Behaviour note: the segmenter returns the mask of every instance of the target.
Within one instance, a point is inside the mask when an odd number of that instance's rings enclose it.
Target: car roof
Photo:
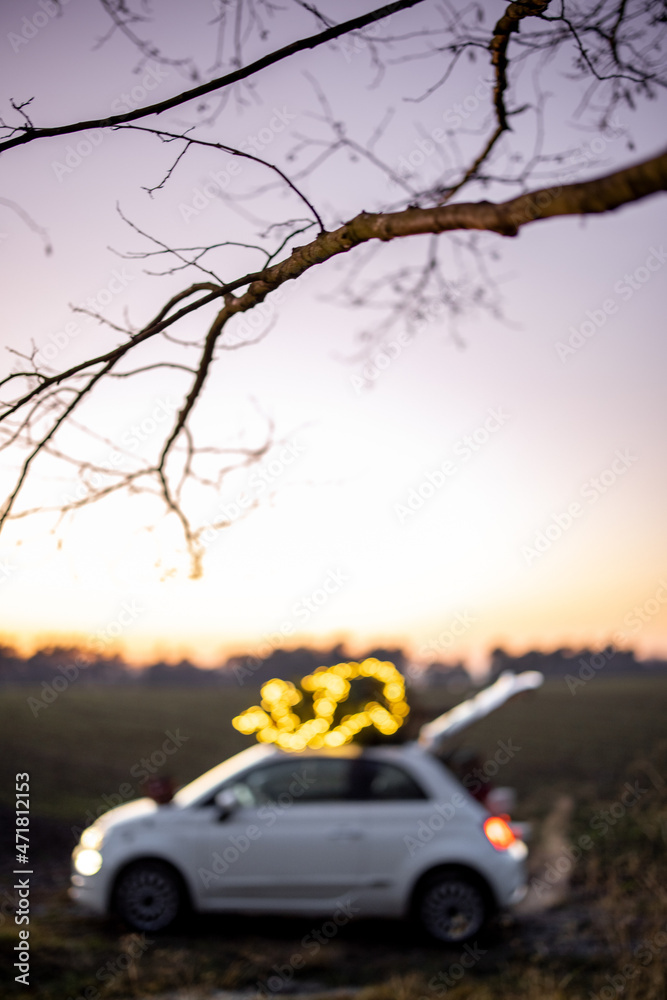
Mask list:
[[[364,746],[353,743],[333,748],[305,748],[300,751],[291,751],[280,748],[272,744],[256,744],[234,755],[203,774],[179,790],[174,797],[175,803],[183,807],[195,804],[209,795],[211,791],[236,774],[242,772],[256,764],[290,759],[294,760],[308,758],[357,759],[363,757],[369,759],[399,760],[407,754],[423,755],[423,750],[414,743],[396,744],[385,746]]]

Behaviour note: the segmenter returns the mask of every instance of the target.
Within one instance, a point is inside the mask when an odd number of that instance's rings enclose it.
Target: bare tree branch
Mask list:
[[[0,404],[0,451],[21,447],[26,454],[0,516],[0,525],[32,512],[18,509],[17,500],[40,454],[76,466],[84,493],[59,505],[61,511],[74,510],[123,489],[156,495],[180,524],[195,576],[201,572],[203,527],[197,524],[187,504],[189,484],[218,491],[226,474],[259,461],[272,446],[273,425],[259,443],[242,438],[237,448],[197,440],[192,419],[222,352],[244,348],[265,338],[274,320],[250,329],[250,335],[236,340],[237,317],[256,309],[274,292],[317,266],[347,254],[354,270],[343,283],[347,304],[372,310],[381,320],[361,334],[362,349],[400,323],[410,329],[418,325],[434,303],[454,317],[472,304],[497,315],[494,279],[486,265],[492,254],[480,241],[479,233],[515,237],[525,225],[550,218],[605,213],[667,189],[667,150],[631,166],[575,183],[560,165],[573,150],[552,151],[545,143],[544,119],[547,96],[540,83],[540,70],[565,42],[574,54],[575,76],[587,82],[581,106],[599,114],[608,138],[610,113],[631,85],[646,98],[664,83],[661,19],[650,21],[659,5],[652,0],[591,0],[588,9],[548,13],[549,0],[510,2],[494,26],[483,29],[484,8],[477,4],[456,6],[444,0],[434,39],[422,31],[373,38],[359,30],[424,0],[401,0],[335,26],[312,2],[297,1],[324,29],[241,67],[241,55],[250,30],[261,32],[265,14],[252,6],[246,19],[239,3],[229,15],[236,70],[154,105],[107,118],[43,129],[34,127],[26,102],[12,104],[22,124],[1,126],[9,135],[0,145],[2,151],[42,138],[97,128],[129,129],[151,134],[164,143],[177,142],[177,154],[148,194],[163,190],[193,150],[244,157],[263,171],[257,187],[253,172],[247,190],[214,192],[223,208],[258,226],[254,235],[215,230],[213,238],[155,237],[120,213],[135,234],[149,241],[149,248],[120,255],[126,258],[167,260],[164,276],[195,268],[199,279],[173,295],[143,328],[105,318],[97,308],[76,308],[104,324],[116,343],[58,372],[41,360],[36,346],[15,352],[21,364],[0,382],[9,397]],[[250,79],[267,66],[351,33],[376,77],[393,63],[385,55],[397,41],[416,40],[417,50],[392,60],[394,65],[432,57],[438,60],[437,83],[426,88],[423,97],[446,85],[463,58],[485,55],[493,75],[486,117],[448,140],[451,157],[432,160],[440,175],[435,182],[397,169],[382,153],[395,109],[382,107],[359,140],[341,119],[316,79],[309,75],[321,111],[307,114],[314,134],[295,133],[286,161],[302,158],[294,170],[225,143],[200,139],[192,125],[180,132],[130,123]],[[93,485],[103,468],[99,461],[71,454],[59,438],[65,425],[109,442],[87,429],[80,413],[100,381],[135,379],[164,368],[186,385],[152,454],[110,474],[110,481]],[[329,206],[327,183],[312,195],[310,185],[318,168],[334,169],[333,159],[356,162],[382,182],[372,212],[359,211],[359,202]],[[101,0],[117,26],[146,58],[159,51],[133,31],[135,16],[125,2]],[[371,271],[384,259],[383,243],[428,234],[416,257],[379,273]],[[263,218],[262,196],[277,190],[290,201],[282,221]],[[528,103],[510,100],[510,87],[519,86],[521,64],[531,58],[534,77]],[[512,117],[530,108],[531,141],[511,130]],[[258,266],[238,276],[241,266],[233,254],[260,255]],[[194,335],[186,322],[196,313],[207,319]],[[190,350],[185,365],[174,358],[174,347]],[[442,263],[446,247],[459,276]],[[173,66],[190,67],[189,59],[168,59]],[[465,267],[472,258],[477,270],[473,281]],[[480,200],[489,184],[496,201]],[[217,514],[211,522],[216,529],[227,522]],[[218,278],[223,266],[238,277]],[[306,205],[308,218],[294,218]],[[423,141],[426,126],[415,126]]]
[[[275,64],[299,52],[314,48],[395,13],[415,6],[425,0],[395,0],[395,1],[367,14],[354,18],[316,34],[291,43],[243,67],[155,104],[112,116],[59,126],[42,128],[35,128],[30,122],[13,130],[20,133],[0,142],[0,152],[40,139],[100,128],[107,128],[136,121],[148,116],[161,113],[249,78],[267,67]]]
[[[0,205],[3,205],[15,213],[25,224],[25,225],[39,236],[43,242],[45,254],[50,255],[53,250],[49,235],[46,229],[36,223],[25,209],[12,200],[0,196]]]

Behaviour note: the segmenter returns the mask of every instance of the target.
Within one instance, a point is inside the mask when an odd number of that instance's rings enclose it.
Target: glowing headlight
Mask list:
[[[97,850],[91,849],[83,849],[78,852],[74,859],[74,868],[81,874],[85,876],[91,876],[97,873],[100,869],[102,865],[102,856]]]
[[[102,843],[104,835],[102,830],[93,826],[86,829],[83,832],[80,839],[80,844],[82,847],[94,850],[98,850]]]

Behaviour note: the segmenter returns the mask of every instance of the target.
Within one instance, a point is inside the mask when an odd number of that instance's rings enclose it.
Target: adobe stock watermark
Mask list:
[[[464,465],[483,448],[487,445],[493,436],[506,424],[510,417],[502,406],[488,409],[488,415],[472,433],[467,434],[456,442],[453,448],[453,455],[461,459],[458,463],[451,459],[445,459],[437,468],[426,473],[421,483],[409,490],[405,503],[394,503],[394,510],[401,524],[421,509],[426,501],[432,498],[460,469]]]
[[[104,984],[104,994],[95,986],[88,986],[78,997],[68,996],[66,1000],[102,1000],[103,996],[107,994],[109,988],[120,975],[125,972],[132,976],[131,970],[134,969],[134,974],[136,978],[136,963],[154,942],[142,934],[133,933],[122,938],[123,948],[123,953],[116,958],[108,961],[98,968],[94,977],[100,984]]]
[[[91,637],[90,644],[95,652],[104,652],[109,646],[113,645],[120,635],[135,624],[137,620],[147,609],[139,604],[134,598],[122,602],[120,609],[115,618],[101,629],[97,630]]]
[[[414,857],[417,852],[431,842],[436,834],[440,832],[455,815],[458,809],[465,805],[466,800],[462,793],[455,791],[448,802],[434,804],[433,811],[427,820],[420,819],[415,829],[415,836],[405,835],[403,839],[410,857]],[[489,779],[496,776],[503,765],[507,764],[522,748],[513,744],[511,738],[506,741],[498,739],[496,752],[482,764],[471,769],[460,781],[471,795],[475,795],[488,783]]]
[[[81,502],[91,495],[93,491],[99,490],[118,482],[118,477],[123,474],[128,456],[112,448],[105,458],[92,464],[93,468],[87,471],[87,478],[80,481],[72,492],[64,493],[61,498],[61,505],[73,505]],[[162,423],[174,416],[179,406],[170,399],[158,399],[149,414],[123,432],[120,438],[120,443],[131,452],[136,453],[140,451],[142,445],[151,439]]]
[[[62,183],[64,177],[68,177],[100,146],[104,139],[104,132],[100,128],[84,133],[84,137],[65,146],[63,160],[53,160],[50,167],[58,181]]]
[[[403,838],[408,853],[411,858],[433,840],[434,836],[444,828],[445,824],[453,818],[459,808],[464,804],[465,800],[462,793],[455,791],[449,801],[434,803],[433,811],[426,821],[421,818],[417,823],[414,836],[406,834]]]
[[[283,621],[275,631],[262,637],[253,656],[245,658],[243,663],[235,666],[232,671],[238,683],[242,685],[256,673],[264,665],[264,657],[269,655],[276,649],[282,648],[286,640],[295,634],[297,629],[294,618],[303,626],[315,614],[319,611],[351,580],[341,569],[329,569],[323,581],[307,595],[302,596],[292,605],[291,612],[293,618]]]
[[[580,657],[579,662],[580,667],[577,676],[567,673],[564,678],[564,682],[567,686],[571,694],[576,694],[579,687],[583,687],[605,667],[615,656],[618,651],[612,647],[610,647],[592,655],[588,658]]]
[[[129,768],[129,774],[140,784],[156,773],[190,738],[180,733],[180,727],[174,732],[170,730],[165,731],[165,739],[162,744],[147,757],[143,757],[136,763]],[[84,821],[86,827],[92,825],[98,817],[111,809],[115,808],[134,798],[137,793],[136,786],[128,782],[123,782],[119,786],[117,791],[109,794],[104,793],[100,797],[100,802],[94,810],[90,809],[85,812]],[[80,837],[84,828],[74,826],[70,828],[75,837]]]
[[[544,528],[536,532],[531,545],[522,545],[521,550],[528,566],[530,566],[552,548],[555,543],[583,516],[587,508],[581,501],[571,501],[564,511],[552,514],[551,519]],[[579,492],[581,497],[586,500],[588,507],[592,506],[616,484],[638,460],[638,456],[634,455],[627,449],[618,449],[610,465],[584,483]]]
[[[221,505],[217,512],[229,522],[234,521],[283,476],[287,469],[306,453],[306,447],[295,439],[281,447],[279,452],[273,455],[256,467],[249,477],[247,490],[240,491],[233,500]]]
[[[637,605],[624,616],[623,623],[628,626],[626,631],[618,630],[612,637],[613,644],[587,658],[579,657],[579,669],[576,676],[568,673],[563,679],[571,694],[575,695],[578,689],[584,686],[604,669],[620,651],[618,647],[622,647],[629,637],[638,632],[661,612],[667,603],[667,582],[661,579],[658,586],[653,595],[647,598],[642,605]]]
[[[200,867],[196,872],[206,890],[215,882],[219,881],[239,859],[249,851],[253,843],[261,838],[265,829],[272,827],[275,823],[315,783],[315,778],[308,776],[304,768],[301,774],[295,770],[291,776],[292,780],[287,788],[277,796],[275,802],[263,805],[257,809],[256,818],[262,825],[255,822],[247,824],[241,833],[228,835],[224,838],[229,842],[221,850],[211,854],[211,868]]]
[[[555,345],[556,353],[562,363],[566,362],[591,340],[606,323],[609,318],[619,311],[619,302],[626,303],[648,283],[654,273],[661,269],[667,259],[667,252],[661,244],[658,248],[652,246],[643,264],[616,281],[612,287],[616,297],[609,296],[597,308],[586,310],[586,319],[577,326],[571,325],[569,329],[570,335],[566,341],[557,341]]]
[[[532,876],[529,884],[538,897],[549,891],[570,875],[573,869],[583,856],[594,848],[597,842],[604,837],[651,791],[644,778],[631,781],[626,781],[618,798],[607,808],[597,810],[589,820],[589,829],[595,834],[596,839],[587,833],[579,835],[575,844],[566,846],[555,860],[546,863],[539,876]],[[654,788],[663,788],[665,782],[649,761],[641,765]]]
[[[83,331],[83,324],[89,325],[95,321],[95,317],[87,314],[81,323],[74,320],[67,322],[61,330],[49,335],[49,342],[41,346],[35,355],[34,364],[39,367],[46,367],[55,360],[60,353],[69,347],[70,343]],[[136,279],[137,275],[127,271],[127,266],[112,269],[111,277],[107,283],[93,295],[83,300],[78,307],[79,310],[86,309],[92,313],[100,313],[103,308],[111,304],[114,298],[121,294],[130,283]]]
[[[358,373],[353,373],[350,377],[350,381],[357,395],[380,378],[380,377],[394,362],[432,322],[442,316],[446,308],[444,302],[437,302],[428,306],[424,311],[423,320],[413,328],[401,332],[395,337],[379,346],[363,365]],[[449,292],[449,300],[452,301],[462,294],[463,288],[452,288]]]
[[[142,418],[123,432],[120,438],[120,443],[131,452],[138,452],[143,444],[147,442],[155,433],[161,424],[175,415],[179,405],[169,398],[165,399],[158,398],[155,405],[147,416]]]
[[[320,585],[314,588],[308,595],[304,595],[293,604],[291,614],[297,619],[300,624],[304,624],[330,601],[331,597],[339,593],[351,579],[340,569],[329,569],[326,576]],[[278,647],[276,640],[281,645],[285,638],[294,634],[296,627],[291,619],[282,623],[277,632],[264,637],[263,641],[268,647],[268,653]]]
[[[618,633],[614,637],[614,641],[622,641],[628,636],[638,632],[660,612],[667,603],[667,581],[660,579],[657,587],[653,594],[640,605],[635,605],[632,610],[625,615],[623,622],[627,627],[627,631]]]
[[[30,696],[25,700],[34,717],[38,717],[40,711],[48,707],[81,676],[82,671],[90,664],[91,658],[89,654],[79,653],[74,658],[72,662],[60,665],[56,668],[59,673],[49,682],[43,680],[39,697]],[[89,639],[89,644],[95,652],[101,653],[116,641],[121,634],[133,625],[146,609],[138,604],[135,599],[128,599],[122,602],[114,619],[96,632]]]
[[[148,65],[139,83],[134,86],[129,91],[124,92],[111,102],[110,108],[112,115],[123,114],[145,104],[150,94],[160,86],[171,75],[171,71],[156,62]],[[83,138],[76,140],[65,147],[63,160],[52,160],[51,167],[59,183],[72,174],[102,143],[106,133],[100,128],[85,133]]]
[[[419,657],[424,658],[431,656],[438,656],[449,651],[459,638],[463,635],[479,620],[467,612],[459,612],[439,634],[436,638],[421,646],[418,653]]]
[[[13,925],[16,915],[16,906],[17,902],[16,895],[7,891],[7,889],[3,888],[0,891],[0,928],[9,920]]]
[[[522,748],[513,744],[510,737],[505,741],[498,739],[496,751],[482,765],[471,768],[461,780],[465,788],[474,796],[488,783],[489,779],[495,777],[499,772],[500,768],[508,763]]]
[[[303,950],[292,954],[288,962],[272,965],[273,975],[268,976],[265,980],[258,980],[255,985],[258,999],[286,992],[296,972],[303,968],[306,964],[305,952],[307,956],[313,957],[338,934],[341,929],[358,915],[360,911],[354,897],[348,896],[338,900],[329,920],[324,921],[319,927],[311,929],[302,939],[300,944]]]
[[[428,132],[428,138],[417,139],[410,153],[400,157],[397,166],[398,172],[406,181],[432,156],[437,152],[442,152],[441,148],[447,141],[452,132],[468,122],[477,112],[483,104],[488,108],[487,101],[493,91],[494,82],[480,76],[474,89],[462,100],[443,111],[441,116],[447,128],[438,127]],[[535,203],[538,208],[550,203],[562,189],[562,185],[576,179],[579,174],[577,168],[597,163],[608,145],[625,134],[625,126],[615,117],[610,122],[607,134],[597,136],[590,142],[578,147],[572,154],[568,172],[551,194],[536,194]],[[515,220],[527,221],[531,216],[519,217]]]
[[[63,7],[69,4],[70,0],[61,0],[57,3],[52,0],[38,0],[36,8],[31,15],[27,15],[22,18],[20,27],[18,31],[8,32],[7,39],[14,53],[18,53],[26,45],[45,27],[55,18],[61,15]]]
[[[278,306],[282,306],[291,296],[291,287],[289,283],[284,283],[269,293],[265,299],[246,311],[237,313],[225,327],[220,345],[224,348],[236,348],[244,344],[252,344],[265,335],[271,325],[278,317]],[[312,271],[306,271],[300,278],[300,287],[312,280]]]
[[[254,467],[248,478],[246,488],[238,492],[232,499],[220,504],[210,519],[204,522],[204,526],[199,535],[199,541],[202,546],[209,546],[218,538],[218,532],[243,516],[258,503],[296,461],[306,453],[307,449],[296,438],[277,448],[273,449],[270,456]]]
[[[350,577],[346,575],[339,569],[335,570],[330,569],[321,585],[313,589],[309,595],[302,596],[292,607],[292,615],[303,625],[326,604],[327,604],[332,596],[336,594],[350,581]]]
[[[488,951],[481,948],[476,941],[474,944],[466,944],[457,962],[451,963],[446,970],[441,970],[428,981],[428,989],[437,996],[444,996],[448,989],[454,988],[464,977],[466,970],[471,969]],[[422,996],[419,1000],[432,1000],[432,996]]]
[[[337,44],[347,64],[350,64],[356,56],[365,52],[373,45],[373,42],[377,40],[374,36],[382,32],[383,28],[382,24],[377,21],[368,25],[363,29],[363,33],[359,31],[350,32],[337,40]]]
[[[604,135],[598,135],[590,142],[574,151],[573,158],[567,173],[560,178],[558,183],[552,187],[535,193],[528,197],[522,197],[519,204],[513,210],[510,221],[517,227],[535,219],[562,194],[564,185],[576,181],[581,177],[579,167],[597,165],[607,145],[623,137],[626,133],[625,126],[615,118],[609,122],[610,127]]]
[[[483,102],[487,101],[493,90],[494,83],[479,76],[478,81],[474,89],[461,101],[446,109],[441,116],[443,121],[448,128],[437,127],[428,133],[429,137],[416,140],[411,151],[399,159],[397,166],[399,175],[406,179],[413,175],[415,169],[419,169],[429,157],[433,156],[448,139],[449,132],[459,127],[478,111]]]
[[[0,558],[0,586],[7,582],[17,570],[17,567],[11,564],[7,558]]]
[[[222,347],[236,347],[242,344],[251,343],[263,334],[278,315],[277,307],[283,304],[288,297],[288,291],[286,285],[281,285],[262,301],[246,312],[239,314],[237,322],[232,322],[224,331],[222,343]]]
[[[661,959],[663,950],[667,944],[667,924],[664,930],[659,930],[649,938],[644,938],[633,950],[633,957],[639,961],[632,963],[626,963],[621,970],[613,974],[605,973],[607,983],[600,988],[597,993],[589,990],[589,1000],[612,1000],[625,992],[626,985],[636,977],[660,955]]]
[[[55,702],[59,696],[77,680],[81,672],[90,662],[88,658],[79,653],[72,663],[57,666],[60,676],[56,676],[51,682],[43,681],[42,686],[41,696],[37,698],[30,696],[26,699],[27,704],[35,718],[39,715],[39,712]]]
[[[379,347],[361,369],[359,374],[353,373],[350,377],[350,381],[357,394],[374,382],[382,375],[414,340],[417,334],[418,330],[404,330],[390,341],[386,342]]]
[[[232,178],[239,175],[243,168],[239,159],[232,156],[219,171],[209,171],[205,181],[193,189],[189,202],[180,202],[178,208],[182,221],[188,223],[198,216],[218,197],[219,193],[226,190],[230,185]],[[287,126],[299,117],[283,106],[282,108],[273,107],[271,119],[255,134],[248,134],[239,146],[240,151],[251,156],[260,157],[277,136],[284,132]]]

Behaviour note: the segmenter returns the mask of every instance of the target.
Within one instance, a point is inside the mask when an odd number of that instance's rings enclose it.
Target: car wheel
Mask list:
[[[417,898],[416,907],[416,916],[423,930],[434,940],[445,943],[461,943],[471,938],[478,933],[486,921],[489,911],[488,898],[482,886],[466,875],[453,872],[440,872],[429,876],[422,885]]]
[[[184,895],[179,878],[172,868],[158,861],[145,861],[134,864],[121,874],[115,890],[114,909],[122,919],[136,930],[145,931],[157,931],[165,929],[174,922],[183,909]]]

